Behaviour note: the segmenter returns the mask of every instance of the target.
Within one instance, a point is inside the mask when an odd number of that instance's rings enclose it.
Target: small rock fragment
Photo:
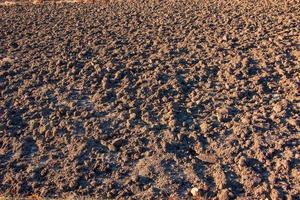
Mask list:
[[[212,164],[217,162],[217,159],[215,155],[202,153],[197,156],[197,157],[204,162],[210,163]]]
[[[195,187],[191,189],[191,192],[192,196],[198,196],[199,190],[199,189]]]
[[[136,117],[136,113],[131,113],[129,117],[131,119],[135,119]]]
[[[246,167],[246,158],[245,157],[241,157],[238,161],[238,165],[239,169],[241,169],[245,167]]]
[[[282,109],[282,106],[278,104],[277,104],[273,107],[273,111],[277,112],[275,113],[280,113]]]

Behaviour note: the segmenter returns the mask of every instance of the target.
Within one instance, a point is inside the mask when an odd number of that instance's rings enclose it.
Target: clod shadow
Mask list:
[[[269,174],[268,170],[264,167],[263,163],[262,163],[258,160],[254,158],[247,158],[246,161],[246,165],[250,168],[255,172],[260,175],[260,176],[264,181],[268,181]]]
[[[238,180],[238,175],[234,172],[230,170],[226,172],[225,173],[225,174],[227,182],[227,187],[231,190],[232,194],[236,197],[240,196],[245,193],[245,190],[243,186]]]

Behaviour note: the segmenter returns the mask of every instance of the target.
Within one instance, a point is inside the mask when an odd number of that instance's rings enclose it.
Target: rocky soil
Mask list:
[[[299,117],[300,103],[300,4],[299,0],[273,1],[240,0],[228,1],[220,0],[204,1],[163,0],[143,2],[135,1],[101,4],[56,4],[0,6],[0,196],[36,196],[54,198],[81,196],[115,199],[250,199],[300,199],[300,121]]]

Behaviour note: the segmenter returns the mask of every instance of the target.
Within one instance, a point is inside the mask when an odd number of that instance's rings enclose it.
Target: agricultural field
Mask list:
[[[208,0],[131,0],[119,0],[81,3],[53,2],[1,2],[0,9],[0,198],[59,199],[167,199],[171,200],[190,199],[237,199],[300,200],[300,0],[294,0]]]

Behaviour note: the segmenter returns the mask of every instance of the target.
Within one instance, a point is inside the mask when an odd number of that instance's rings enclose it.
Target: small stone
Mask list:
[[[191,189],[191,192],[192,196],[198,196],[199,190],[199,189],[195,187]]]
[[[202,153],[200,154],[196,157],[199,157],[197,158],[204,162],[209,163],[211,163],[212,164],[217,162],[217,157],[215,155]]]
[[[275,113],[280,113],[282,109],[282,106],[278,104],[277,104],[273,107],[273,111],[277,112]]]
[[[131,118],[129,119],[133,119],[136,118],[136,113],[131,113],[129,117]]]
[[[246,167],[246,158],[245,157],[241,157],[238,162],[238,167],[241,169],[245,167]]]
[[[108,89],[110,87],[109,80],[107,77],[104,77],[102,80],[102,85],[103,89]]]
[[[152,152],[148,151],[147,150],[144,154],[145,157],[148,157],[152,155]]]

